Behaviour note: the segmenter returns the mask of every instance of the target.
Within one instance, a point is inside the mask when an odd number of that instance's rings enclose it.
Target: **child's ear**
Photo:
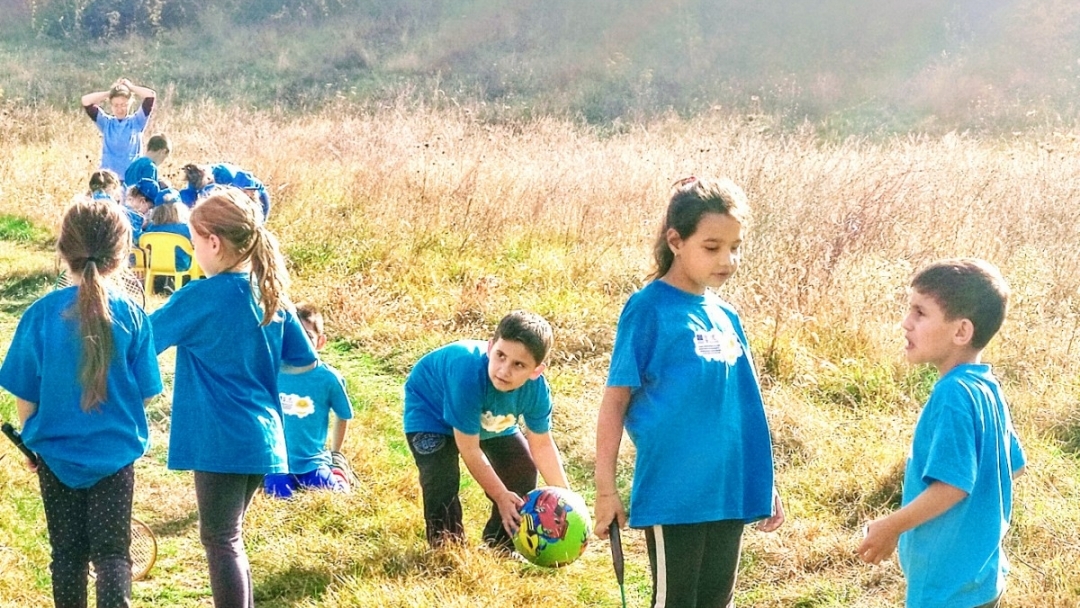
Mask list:
[[[665,238],[668,245],[673,254],[676,254],[683,241],[682,237],[679,234],[674,228],[669,228],[665,234]]]
[[[535,380],[540,377],[546,368],[546,364],[539,364],[533,371],[530,375],[530,380]]]
[[[316,350],[321,350],[325,346],[327,342],[327,337],[323,334],[319,334],[317,337],[315,347]]]
[[[971,320],[965,318],[960,320],[957,325],[953,340],[954,344],[961,346],[969,346],[973,338],[974,330],[974,326]]]

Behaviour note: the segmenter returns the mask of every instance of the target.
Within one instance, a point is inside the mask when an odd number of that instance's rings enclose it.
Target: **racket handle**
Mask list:
[[[609,527],[609,535],[614,569],[618,583],[621,585],[624,583],[624,559],[622,547],[620,530],[617,519],[613,519]]]
[[[13,426],[8,422],[4,422],[0,427],[0,429],[28,459],[35,465],[38,463],[38,458],[36,454],[24,445],[19,432],[15,430]]]

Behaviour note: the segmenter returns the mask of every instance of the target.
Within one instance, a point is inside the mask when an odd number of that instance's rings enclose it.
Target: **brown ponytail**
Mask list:
[[[131,229],[127,220],[121,214],[119,206],[112,202],[94,200],[73,205],[65,212],[57,245],[58,251],[72,273],[80,278],[76,303],[72,312],[77,317],[82,347],[79,369],[79,381],[82,388],[81,408],[85,411],[97,410],[107,397],[107,377],[113,354],[112,318],[109,306],[105,277],[118,269],[127,256],[131,237]]]
[[[261,208],[249,197],[239,189],[232,187],[224,187],[216,190],[208,197],[198,203],[192,212],[190,222],[194,230],[203,236],[216,235],[228,251],[228,255],[235,256],[228,268],[235,268],[250,260],[251,266],[250,280],[253,292],[259,301],[263,314],[261,325],[265,326],[271,323],[276,312],[288,307],[287,292],[290,281],[286,265],[276,237],[264,227]]]

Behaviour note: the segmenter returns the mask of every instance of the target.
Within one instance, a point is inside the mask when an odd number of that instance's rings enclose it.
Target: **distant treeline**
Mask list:
[[[38,41],[68,42],[144,40],[168,43],[169,52],[199,56],[184,44],[216,45],[232,54],[215,56],[249,71],[238,88],[234,73],[220,74],[254,104],[292,105],[385,95],[389,89],[419,91],[433,99],[445,94],[459,103],[480,102],[517,114],[564,113],[592,124],[610,125],[664,112],[695,113],[719,107],[778,117],[789,125],[807,121],[838,132],[963,129],[999,130],[1072,125],[1080,88],[1080,4],[1070,0],[818,0],[332,0],[26,0]],[[212,63],[193,82],[175,81],[179,89],[214,81]],[[237,36],[250,42],[240,47],[220,37]],[[303,60],[303,69],[292,66],[289,59]]]

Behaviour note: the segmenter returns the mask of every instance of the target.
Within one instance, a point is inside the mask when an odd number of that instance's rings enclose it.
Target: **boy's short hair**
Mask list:
[[[324,335],[324,320],[320,310],[315,305],[307,303],[296,303],[296,316],[301,322],[309,325],[314,329],[316,336],[320,336]]]
[[[1005,316],[1010,290],[999,270],[993,265],[981,259],[969,258],[959,258],[938,261],[920,270],[912,280],[911,287],[922,294],[932,297],[944,311],[947,320],[966,318],[972,322],[974,328],[971,346],[977,349],[984,348],[1001,327]]]
[[[171,148],[169,141],[164,134],[157,133],[150,137],[147,141],[147,150],[151,151],[170,150]]]
[[[553,332],[549,323],[540,315],[526,311],[518,310],[508,314],[499,322],[493,337],[494,342],[501,339],[519,342],[524,345],[533,357],[538,365],[544,362],[553,344]]]

